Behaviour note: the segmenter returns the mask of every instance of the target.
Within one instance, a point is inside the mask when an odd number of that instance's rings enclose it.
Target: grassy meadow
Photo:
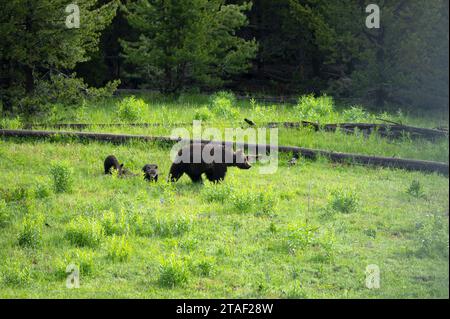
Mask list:
[[[56,137],[44,140],[0,138],[0,298],[449,298],[449,231],[448,227],[449,195],[448,177],[434,174],[332,163],[323,158],[313,161],[302,159],[294,166],[288,166],[289,154],[280,154],[278,170],[272,175],[259,174],[260,163],[247,171],[231,168],[224,183],[195,185],[185,176],[176,184],[165,183],[170,165],[170,145],[134,141],[119,145]],[[243,118],[250,118],[256,122],[313,120],[322,123],[345,122],[376,122],[379,117],[403,123],[431,128],[445,124],[440,116],[431,119],[399,112],[375,114],[358,106],[335,106],[330,99],[305,97],[296,106],[259,104],[255,101],[237,101],[224,93],[211,98],[183,96],[173,99],[150,96],[130,100],[123,97],[95,102],[86,102],[80,108],[69,109],[60,105],[51,106],[50,116],[33,119],[37,123],[46,123],[49,130],[52,123],[114,123],[141,122],[165,123],[157,127],[88,127],[86,131],[157,135],[170,135],[175,123],[190,123],[194,119],[203,119],[203,127],[241,127]],[[279,144],[348,152],[448,162],[448,138],[432,142],[407,137],[394,141],[374,135],[315,132],[306,128],[288,129],[279,129]],[[124,178],[103,175],[103,159],[110,154],[116,155],[131,171],[138,173],[145,163],[158,163],[160,170],[159,183],[146,183],[141,176]],[[380,267],[380,289],[368,289],[365,284],[367,265]],[[66,288],[66,267],[75,264],[80,270],[80,289]],[[2,128],[22,128],[25,119],[2,119]]]

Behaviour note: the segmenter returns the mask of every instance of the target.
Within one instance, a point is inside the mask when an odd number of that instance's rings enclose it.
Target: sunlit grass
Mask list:
[[[411,298],[448,297],[448,179],[438,175],[387,169],[377,169],[301,160],[297,166],[287,166],[288,156],[282,155],[278,171],[272,175],[259,175],[258,164],[247,172],[231,168],[224,185],[193,185],[186,176],[173,186],[166,186],[163,178],[159,184],[150,184],[139,178],[121,179],[103,175],[102,163],[105,156],[113,153],[133,171],[138,172],[144,162],[159,163],[162,177],[167,176],[170,164],[169,150],[150,143],[135,142],[122,145],[99,143],[24,141],[1,141],[0,146],[0,182],[4,189],[30,188],[43,180],[51,181],[50,162],[66,161],[74,167],[72,192],[36,198],[30,190],[25,198],[8,200],[2,207],[9,221],[3,225],[0,243],[0,297],[105,297],[109,298],[128,297],[150,298],[185,297],[286,298],[290,297],[331,298],[368,297]],[[18,241],[23,220],[40,212],[44,219],[37,246],[21,246]],[[359,199],[356,208],[342,213],[331,206],[336,191],[350,192]],[[68,262],[83,266],[80,289],[72,290],[66,288],[64,270]],[[364,270],[368,264],[378,264],[381,270],[381,290],[368,290],[365,286]],[[104,233],[107,211],[115,213],[113,223],[120,227]],[[412,196],[408,191],[413,181],[420,184],[423,197]],[[76,229],[81,237],[67,236]],[[80,229],[72,227],[81,221],[84,226]],[[218,196],[212,196],[214,187],[218,187]],[[245,204],[244,196],[249,198],[249,205]],[[89,237],[88,241],[76,240]],[[96,244],[84,246],[78,243]]]

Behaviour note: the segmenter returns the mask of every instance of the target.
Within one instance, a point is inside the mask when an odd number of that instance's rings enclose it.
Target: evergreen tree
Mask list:
[[[291,0],[292,11],[298,22],[300,27],[306,24],[313,39],[312,46],[316,48],[322,75],[330,75],[328,89],[335,94],[342,94],[344,90],[348,96],[359,97],[372,101],[380,108],[387,104],[394,105],[444,106],[448,104],[448,0],[430,0],[425,3],[419,0],[383,1],[378,2],[381,13],[381,21],[380,28],[368,29],[366,25],[366,7],[373,2],[369,0],[354,1],[346,0],[336,2],[320,0]]]
[[[373,100],[378,107],[382,107],[387,103],[397,105],[409,105],[425,107],[442,107],[448,104],[448,0],[430,0],[425,3],[419,0],[410,0],[408,1],[384,1],[380,4],[381,16],[381,24],[379,29],[368,30],[364,27],[360,33],[363,56],[352,75],[355,90],[364,92],[366,96]],[[366,1],[364,6],[370,2]]]
[[[28,108],[41,102],[33,98],[39,98],[49,94],[54,82],[68,82],[79,85],[81,83],[69,76],[62,75],[61,71],[73,70],[77,63],[88,60],[90,53],[97,50],[98,40],[101,32],[111,21],[117,8],[117,1],[113,0],[102,6],[97,5],[97,0],[81,0],[75,1],[80,11],[80,23],[79,28],[67,28],[66,19],[73,11],[65,12],[68,2],[64,0],[9,0],[3,2],[0,12],[0,59],[1,63],[0,90],[3,107],[10,110],[14,104],[22,105],[22,111],[34,111]]]
[[[234,35],[236,31],[249,23],[243,11],[250,9],[251,5],[246,3],[241,5],[224,5],[222,0],[139,0],[126,5],[127,18],[131,26],[141,33],[138,41],[122,41],[126,61],[136,67],[136,72],[130,77],[143,77],[148,87],[160,89],[164,92],[171,93],[177,92],[188,86],[214,87],[222,85],[230,76],[244,72],[250,65],[249,61],[255,56],[257,48],[256,41],[247,41]]]

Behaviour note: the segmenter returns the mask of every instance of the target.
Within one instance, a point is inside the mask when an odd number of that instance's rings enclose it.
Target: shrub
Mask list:
[[[285,293],[287,299],[307,299],[308,297],[307,293],[305,291],[302,287],[300,283],[295,282],[291,284],[290,285],[286,291],[282,291]]]
[[[365,111],[361,106],[353,106],[349,109],[344,110],[342,114],[345,120],[345,121],[352,122],[358,122],[362,121],[367,120],[368,116],[368,115]]]
[[[37,183],[34,188],[34,194],[35,198],[40,199],[46,198],[50,196],[51,195],[51,191],[50,187],[46,184],[42,183]]]
[[[159,282],[161,286],[168,287],[173,288],[173,287],[182,285],[188,282],[189,274],[187,268],[183,262],[176,259],[173,255],[169,259],[163,260],[159,267]]]
[[[318,227],[307,223],[301,223],[299,224],[289,224],[285,233],[285,243],[289,252],[294,253],[298,250],[304,251],[310,247],[314,247],[315,256],[312,258],[317,262],[323,263],[332,260],[334,256],[335,246],[335,235],[333,230],[328,230],[320,231]]]
[[[354,191],[350,190],[345,190],[339,189],[331,192],[331,196],[329,200],[330,208],[335,211],[347,214],[353,212],[357,209],[359,202],[358,196]]]
[[[449,236],[448,223],[443,220],[442,216],[435,214],[428,214],[423,222],[419,225],[418,236],[419,247],[418,248],[418,255],[422,257],[436,257],[441,257],[448,258],[449,254]]]
[[[153,230],[153,234],[157,236],[165,237],[169,237],[178,236],[182,235],[190,230],[192,226],[192,221],[184,217],[167,217],[162,218],[157,218],[153,220],[152,224]]]
[[[239,117],[239,111],[232,106],[235,104],[235,100],[234,95],[226,92],[219,92],[214,95],[210,98],[212,110],[218,116],[228,119],[234,119]]]
[[[21,224],[19,233],[18,238],[18,242],[20,246],[34,248],[41,244],[40,243],[42,235],[42,228],[44,220],[43,216],[39,214],[30,214],[25,216]]]
[[[94,262],[93,255],[92,251],[88,251],[79,249],[77,249],[73,255],[72,260],[78,267],[81,275],[86,276],[94,272]],[[65,268],[64,271],[66,270],[68,263]]]
[[[78,269],[81,276],[88,276],[94,272],[94,264],[93,251],[89,250],[76,249],[76,250],[69,253],[65,253],[63,257],[56,260],[54,264],[55,274],[58,280],[67,279],[67,274],[66,270],[69,265],[75,265]]]
[[[235,105],[237,101],[236,97],[234,93],[230,91],[218,91],[210,96],[209,98],[210,104],[214,104],[214,100],[215,101],[218,99],[224,99],[229,100],[232,105]]]
[[[10,214],[6,203],[5,200],[1,199],[0,200],[0,228],[6,227],[8,225],[10,217]]]
[[[321,256],[320,261],[323,262],[332,260],[334,258],[335,248],[335,244],[336,240],[334,231],[332,230],[326,230],[326,231],[322,233],[319,237],[319,241],[318,243],[320,247],[323,251],[323,253]],[[318,259],[317,256],[316,259]]]
[[[214,113],[207,107],[206,106],[196,109],[194,116],[195,121],[196,120],[200,120],[205,121],[212,119],[214,117]]]
[[[131,247],[126,237],[124,236],[119,236],[113,235],[113,236],[110,240],[107,246],[107,255],[111,260],[116,261],[122,262],[128,260],[131,253]]]
[[[55,193],[63,193],[72,191],[73,181],[73,169],[69,163],[64,161],[65,162],[53,163],[50,170],[53,180],[53,186]]]
[[[143,218],[140,212],[133,212],[127,216],[127,220],[128,226],[129,231],[139,236],[147,236],[152,234],[151,226],[148,220]]]
[[[13,130],[16,129],[20,129],[24,126],[23,125],[20,118],[21,117],[17,117],[12,119],[4,118],[0,121],[0,128],[3,129],[9,129]]]
[[[28,188],[25,186],[18,186],[18,187],[11,189],[0,189],[0,198],[4,199],[7,203],[8,202],[22,201],[28,198],[30,194]]]
[[[292,224],[288,225],[287,229],[286,238],[286,243],[289,250],[294,252],[298,249],[305,249],[315,243],[317,239],[318,233],[318,228],[306,223],[300,224]]]
[[[111,210],[103,213],[101,223],[106,235],[112,235],[114,234],[119,235],[128,234],[129,228],[125,212],[123,210],[117,215]]]
[[[253,190],[253,189],[237,189],[233,191],[229,198],[229,205],[231,205],[231,209],[236,212],[245,213],[253,212],[256,216],[263,215],[269,215],[273,213],[278,202],[277,198],[270,189],[263,192]]]
[[[202,191],[202,195],[204,199],[208,202],[218,202],[223,203],[227,200],[228,200],[231,195],[233,192],[233,186],[229,184],[223,182],[223,183],[216,184],[212,183],[206,183],[203,188]]]
[[[230,198],[230,206],[231,204],[233,210],[242,213],[250,212],[255,208],[255,204],[257,197],[253,192],[246,190],[238,190],[240,191],[233,192],[233,193]]]
[[[332,97],[324,95],[317,98],[312,95],[305,95],[300,97],[296,106],[295,105],[295,110],[299,113],[300,117],[307,119],[314,120],[318,120],[323,117],[331,115],[333,112],[333,101]]]
[[[416,180],[413,180],[410,185],[408,189],[407,188],[407,193],[412,196],[416,198],[424,198],[425,196],[422,185],[421,185],[420,181]]]
[[[209,276],[213,276],[215,271],[215,259],[212,257],[203,257],[193,262],[191,267],[193,272],[200,276],[208,277]]]
[[[129,122],[138,121],[142,120],[149,107],[147,103],[141,99],[137,99],[133,96],[124,98],[120,103],[119,101],[117,108],[117,112],[118,116],[121,120]]]
[[[88,247],[97,247],[103,239],[104,235],[104,231],[101,225],[97,221],[93,219],[89,219],[83,216],[79,216],[70,222],[66,228],[65,237],[74,245],[81,247],[87,246]]]
[[[5,285],[13,287],[17,287],[26,285],[30,282],[31,278],[31,272],[30,267],[21,264],[17,262],[7,262],[0,273],[2,281]]]
[[[260,192],[256,198],[256,208],[257,210],[256,215],[272,215],[275,211],[276,205],[277,207],[278,201],[277,196],[270,190],[268,190],[264,192]]]

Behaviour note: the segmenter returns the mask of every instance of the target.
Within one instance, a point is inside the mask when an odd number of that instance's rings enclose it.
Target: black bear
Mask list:
[[[222,181],[225,177],[228,167],[237,167],[241,169],[250,169],[251,167],[247,157],[243,154],[242,149],[234,152],[232,148],[217,144],[210,144],[192,143],[180,149],[177,154],[170,169],[169,180],[175,183],[185,173],[190,177],[193,182],[203,182],[202,175],[204,173],[209,181],[216,182]]]
[[[123,165],[124,164],[119,164],[119,162],[115,156],[114,155],[110,155],[105,159],[104,164],[104,170],[105,174],[112,174],[112,169],[113,169],[117,170],[118,174],[118,175],[122,175]]]
[[[144,179],[150,182],[152,181],[157,182],[158,180],[159,171],[158,170],[158,166],[155,164],[146,164],[143,168],[144,175]]]
[[[131,173],[128,169],[124,168],[124,164],[119,164],[119,162],[115,156],[114,155],[110,155],[105,159],[104,164],[104,170],[105,174],[112,174],[112,170],[114,169],[118,172],[118,176],[124,177],[127,176],[136,176],[135,174]]]

